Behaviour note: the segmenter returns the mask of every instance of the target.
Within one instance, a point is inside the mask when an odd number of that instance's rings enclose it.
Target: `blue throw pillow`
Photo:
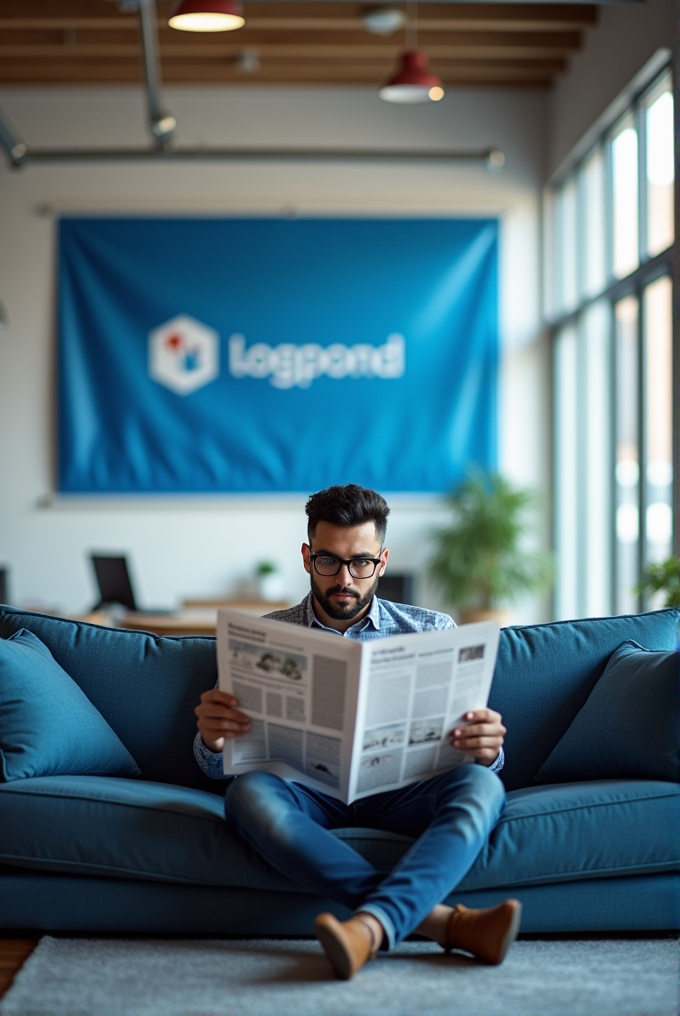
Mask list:
[[[680,651],[648,651],[631,640],[624,643],[612,654],[602,675],[568,729],[537,773],[535,780],[548,783],[625,778],[659,780],[675,782],[680,781],[679,718]]]
[[[7,782],[29,777],[59,775],[97,775],[136,776],[142,774],[133,758],[103,717],[78,686],[53,658],[49,650],[34,634],[23,628],[7,639],[0,639],[0,776]]]

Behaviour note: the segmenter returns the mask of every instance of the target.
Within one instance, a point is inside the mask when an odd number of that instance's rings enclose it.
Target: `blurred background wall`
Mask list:
[[[179,141],[186,144],[305,145],[475,148],[496,145],[506,154],[502,173],[465,165],[387,165],[172,163],[31,165],[16,172],[0,164],[0,294],[9,320],[0,333],[0,560],[11,568],[11,602],[37,604],[67,612],[82,612],[97,598],[85,554],[92,548],[129,552],[140,601],[173,607],[184,597],[234,593],[252,576],[255,561],[269,558],[281,565],[288,597],[294,602],[307,591],[307,578],[300,566],[299,545],[305,537],[303,496],[77,500],[68,502],[53,496],[55,216],[60,212],[133,212],[292,215],[498,215],[501,222],[499,468],[509,479],[550,491],[550,391],[548,346],[541,317],[542,257],[541,194],[548,175],[621,87],[620,81],[671,39],[673,5],[667,0],[649,0],[645,5],[605,8],[599,27],[588,33],[585,49],[555,90],[449,88],[444,102],[421,107],[386,106],[371,88],[238,87],[221,89],[167,88],[164,94],[179,123]],[[140,89],[5,89],[0,89],[0,105],[32,145],[140,145],[145,142],[143,97]],[[438,499],[383,491],[393,508],[388,540],[393,570],[415,572],[418,603],[440,607],[424,573],[429,531],[443,517]],[[549,601],[533,598],[515,606],[512,619],[526,623],[549,618]],[[548,516],[537,542],[549,544]]]

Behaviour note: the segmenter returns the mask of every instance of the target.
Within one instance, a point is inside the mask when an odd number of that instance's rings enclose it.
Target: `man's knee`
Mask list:
[[[260,811],[269,798],[273,798],[276,791],[277,777],[265,772],[255,771],[234,778],[230,783],[225,793],[225,814],[228,821],[233,821],[237,824],[243,818],[254,811]]]
[[[232,782],[225,793],[225,817],[241,833],[247,832],[257,837],[261,834],[269,838],[280,838],[286,828],[291,806],[295,807],[294,801],[288,799],[285,782],[273,774],[257,771],[237,776]]]
[[[447,778],[442,789],[449,803],[454,805],[462,803],[466,797],[483,807],[485,811],[497,816],[502,813],[505,803],[506,792],[503,784],[498,775],[487,767],[477,764],[463,765],[447,774]]]
[[[471,764],[459,767],[458,772],[460,773],[463,780],[468,782],[473,786],[477,787],[483,792],[493,796],[505,797],[505,791],[503,783],[497,774],[489,767],[479,764]]]

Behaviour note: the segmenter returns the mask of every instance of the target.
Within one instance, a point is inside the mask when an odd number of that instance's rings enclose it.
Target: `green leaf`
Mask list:
[[[509,602],[529,592],[538,592],[549,588],[553,579],[553,559],[550,553],[539,550],[527,551],[524,546],[525,537],[535,528],[535,519],[543,501],[537,491],[517,488],[499,474],[474,469],[454,493],[445,499],[452,516],[450,524],[433,531],[435,551],[429,563],[432,580],[442,591],[450,604],[483,609],[493,609],[503,602]]]
[[[649,596],[662,591],[666,594],[665,607],[680,607],[680,559],[672,556],[662,562],[650,564],[642,571],[642,581],[633,591],[638,595]]]

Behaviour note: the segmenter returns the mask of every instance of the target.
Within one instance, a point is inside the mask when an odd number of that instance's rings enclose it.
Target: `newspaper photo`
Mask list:
[[[430,631],[359,642],[300,626],[273,620],[253,618],[224,608],[218,612],[218,668],[220,689],[234,695],[252,723],[248,734],[224,741],[224,772],[229,776],[260,769],[306,785],[347,802],[425,779],[475,759],[452,748],[448,736],[454,727],[464,725],[464,713],[486,706],[496,659],[499,634],[498,622],[488,621],[441,631]]]

